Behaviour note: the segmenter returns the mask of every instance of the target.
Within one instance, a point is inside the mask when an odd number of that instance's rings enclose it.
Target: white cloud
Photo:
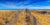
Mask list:
[[[12,5],[0,4],[0,6],[2,6],[8,8],[15,8],[17,6],[13,5]]]
[[[50,9],[50,6],[43,6],[39,7],[30,7],[28,8],[35,9]]]
[[[1,6],[8,8],[19,9],[24,9],[22,8],[27,9],[25,8],[32,9],[50,9],[50,6],[45,6],[35,7],[32,5],[24,6],[24,4],[27,4],[27,2],[26,2],[23,4],[23,2],[20,2],[16,4],[17,3],[8,3],[8,2],[5,4],[0,3],[0,7]],[[21,5],[22,3],[23,5]],[[18,6],[19,5],[21,6]]]
[[[2,9],[4,6],[5,8],[13,8],[13,9],[19,9],[19,8],[23,8],[23,5],[21,5],[23,2],[19,2],[19,3],[6,2],[4,5],[3,3],[0,3],[0,6],[2,6]],[[20,5],[20,6],[19,6]]]
[[[18,5],[25,4],[22,2],[20,2],[15,5]]]

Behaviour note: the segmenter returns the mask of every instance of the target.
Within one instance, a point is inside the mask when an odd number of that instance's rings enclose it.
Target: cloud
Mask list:
[[[22,7],[23,2],[15,3],[9,2],[5,2],[7,3],[0,3],[0,9],[2,5],[2,8],[13,8],[11,9],[15,8],[13,9],[18,8]]]
[[[29,0],[27,1],[22,1],[15,3],[17,2],[10,2],[0,3],[0,8],[4,9],[2,8],[11,9],[24,9],[22,8],[27,9],[25,8],[32,9],[50,9],[50,5],[49,7],[50,4],[49,5],[48,2],[50,3],[50,2],[50,1],[39,2],[35,3],[34,3],[36,0],[32,2],[33,1]]]
[[[1,5],[3,9],[3,7],[8,8],[15,8],[17,6],[13,4],[15,3],[9,3],[7,2],[6,4],[2,3],[0,3],[0,7]]]
[[[40,7],[29,7],[30,10],[30,8],[33,9],[50,9],[50,6],[42,6]]]

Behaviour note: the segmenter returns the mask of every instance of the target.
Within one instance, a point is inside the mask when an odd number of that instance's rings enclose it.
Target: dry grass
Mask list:
[[[15,25],[26,25],[25,16],[26,18],[25,14],[26,15],[25,11],[23,12],[21,12],[23,13],[19,16]]]
[[[18,15],[19,14],[21,10],[0,10],[0,24],[1,24],[5,25],[6,23],[5,24],[6,20],[11,21],[13,17],[17,14]],[[50,12],[50,11],[44,10],[30,10],[33,16],[34,15],[36,17],[39,22],[43,25],[50,25],[50,14],[43,14],[37,12],[44,11]],[[18,19],[15,24],[16,25],[24,25],[22,24],[27,25],[26,23],[28,22],[25,21],[26,17],[26,11],[22,12],[22,13],[18,18]],[[27,16],[29,17],[30,16],[27,12]],[[30,21],[30,20],[29,19],[29,21]],[[1,23],[1,21],[2,21],[2,22]],[[32,22],[33,22],[33,21],[32,20]],[[30,25],[31,25],[31,24],[30,23]]]
[[[43,25],[50,25],[50,14],[43,14],[37,12],[40,11],[38,12],[42,11],[45,11],[50,12],[46,10],[30,10],[33,16],[34,15],[36,17],[39,22]]]
[[[21,10],[0,10],[0,24],[5,25],[6,25],[6,19],[7,21],[7,22],[12,20],[12,19],[15,15],[19,14]],[[2,21],[2,22],[1,23],[1,21]]]
[[[31,18],[30,15],[28,12],[24,11],[25,12],[21,12],[23,13],[19,16],[15,25],[34,25],[33,20],[32,16]]]

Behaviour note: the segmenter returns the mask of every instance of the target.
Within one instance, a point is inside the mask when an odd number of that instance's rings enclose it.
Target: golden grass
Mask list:
[[[25,16],[26,18],[25,14],[26,15],[25,11],[23,12],[21,12],[23,13],[19,16],[15,25],[26,25]]]
[[[5,25],[6,25],[5,21],[6,23],[6,19],[7,21],[11,21],[14,16],[20,13],[21,10],[0,10],[0,24]],[[1,21],[2,21],[2,22],[1,23]]]
[[[34,15],[36,17],[39,22],[43,25],[50,25],[50,14],[45,14],[37,13],[37,11],[46,11],[44,10],[30,10],[33,16]]]
[[[25,12],[21,12],[23,13],[19,16],[15,25],[34,25],[33,21],[33,17],[30,17],[30,14],[28,12],[24,11]]]
[[[0,10],[0,23],[4,25],[6,25],[5,21],[6,23],[6,19],[9,21],[11,21],[13,17],[17,14],[18,15],[19,14],[21,10]],[[43,25],[50,25],[50,14],[46,14],[36,13],[39,11],[44,11],[46,10],[30,10],[33,16],[35,16],[39,22]],[[25,21],[26,15],[26,11],[22,12],[22,13],[18,18],[15,24],[16,25],[24,25],[22,24],[27,25],[26,23],[28,22]],[[30,16],[27,12],[28,18]],[[50,11],[46,11],[48,12],[50,12]],[[30,21],[30,20],[29,19],[29,21]],[[1,23],[1,21],[2,21],[2,22]],[[33,21],[32,20],[32,22],[33,22]],[[30,23],[30,25],[31,25],[31,24]]]

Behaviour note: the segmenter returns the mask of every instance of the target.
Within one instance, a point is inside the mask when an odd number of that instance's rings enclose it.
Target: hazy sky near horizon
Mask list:
[[[0,9],[27,9],[25,8],[32,9],[50,9],[50,0],[0,0]]]

